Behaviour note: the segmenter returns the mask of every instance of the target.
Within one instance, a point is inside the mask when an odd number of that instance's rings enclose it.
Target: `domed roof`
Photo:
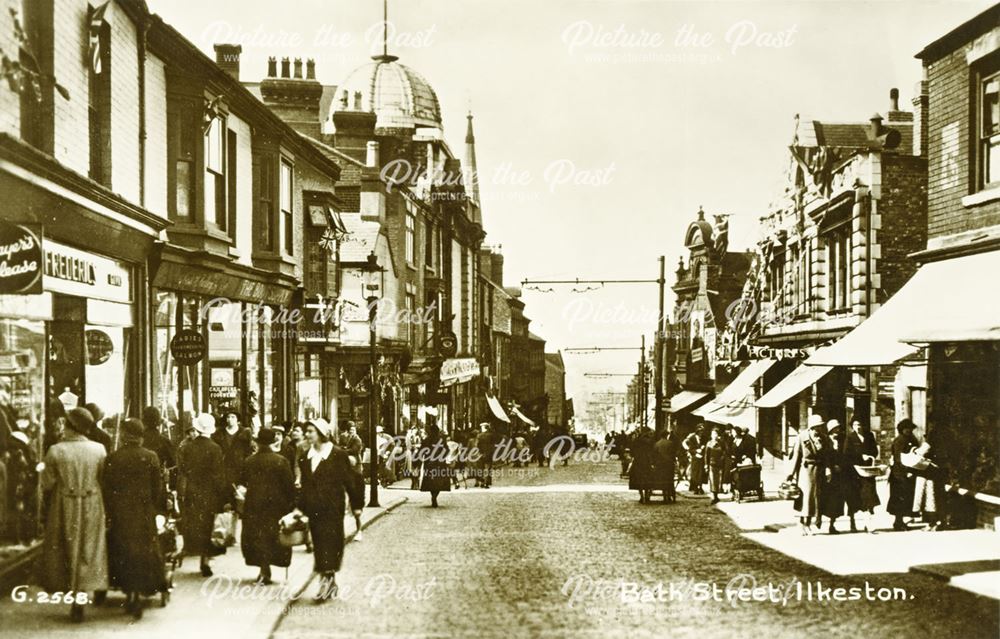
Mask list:
[[[337,92],[331,106],[331,114],[340,111],[363,111],[376,113],[377,118],[376,127],[395,128],[423,127],[442,128],[440,107],[437,95],[425,78],[413,69],[398,62],[394,55],[374,56],[373,61],[356,68],[337,88]],[[356,103],[356,94],[360,94],[360,104]]]

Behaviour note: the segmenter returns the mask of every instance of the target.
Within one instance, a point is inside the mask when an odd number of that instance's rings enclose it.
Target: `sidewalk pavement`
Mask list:
[[[862,532],[851,535],[847,516],[837,519],[837,528],[841,534],[826,534],[826,523],[820,533],[803,537],[790,501],[777,499],[777,487],[788,475],[780,466],[775,470],[763,472],[766,500],[722,501],[716,507],[731,518],[744,531],[744,536],[784,554],[837,575],[913,572],[935,577],[953,586],[1000,600],[1000,532],[979,529],[930,531],[915,525],[909,532],[892,531],[893,517],[884,510],[889,496],[886,480],[878,480],[877,488],[881,504],[868,522],[873,534],[863,532],[865,516],[858,516],[857,523]]]
[[[257,587],[253,582],[258,572],[258,568],[245,565],[240,548],[237,544],[212,562],[214,577],[206,579],[200,576],[198,558],[188,556],[174,574],[174,586],[168,605],[160,609],[160,597],[149,599],[143,618],[136,622],[123,610],[124,594],[110,591],[106,604],[86,606],[84,623],[76,625],[69,620],[69,605],[33,603],[40,588],[32,586],[27,590],[27,602],[19,603],[12,600],[10,593],[3,593],[0,602],[0,626],[4,637],[77,637],[81,634],[178,639],[188,637],[239,637],[243,639],[267,639],[295,598],[312,596],[306,590],[313,579],[313,557],[301,547],[294,548],[291,566],[286,570],[273,568],[274,585]],[[385,494],[380,508],[364,508],[362,515],[361,530],[406,501],[408,497]],[[356,531],[353,517],[349,513],[344,522],[348,545],[345,551],[345,561],[350,562],[351,547]]]

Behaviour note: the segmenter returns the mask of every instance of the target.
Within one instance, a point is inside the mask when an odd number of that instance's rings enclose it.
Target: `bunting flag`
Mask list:
[[[108,0],[93,10],[89,25],[89,55],[93,72],[98,75],[102,73],[102,65],[101,61],[102,55],[101,40],[100,36],[105,20],[105,13],[110,0]]]

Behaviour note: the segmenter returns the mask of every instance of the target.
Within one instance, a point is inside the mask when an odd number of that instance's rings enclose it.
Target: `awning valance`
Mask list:
[[[669,413],[676,414],[694,406],[709,397],[711,393],[696,391],[681,391],[670,398],[670,407],[667,409]]]
[[[808,366],[803,364],[798,367],[755,402],[755,406],[759,408],[776,408],[815,383],[831,370],[831,366]]]
[[[530,426],[535,426],[534,422],[520,411],[516,406],[512,406],[511,410],[513,414],[526,424]]]
[[[731,424],[746,428],[751,431],[755,431],[754,408],[754,384],[776,361],[772,359],[763,359],[753,361],[733,379],[731,383],[712,400],[691,413],[714,423],[723,424]]]
[[[487,394],[486,396],[487,403],[493,415],[498,419],[506,423],[510,423],[510,419],[504,410],[499,400],[494,397]]]

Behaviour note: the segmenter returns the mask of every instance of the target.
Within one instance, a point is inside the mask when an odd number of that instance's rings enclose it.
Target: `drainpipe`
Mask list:
[[[140,27],[141,32],[137,44],[137,61],[138,70],[137,75],[138,89],[139,133],[139,156],[138,160],[139,170],[139,205],[145,208],[145,178],[146,174],[145,155],[147,134],[146,121],[146,103],[145,94],[146,84],[145,69],[147,57],[147,49],[149,22],[147,15],[143,17]]]

